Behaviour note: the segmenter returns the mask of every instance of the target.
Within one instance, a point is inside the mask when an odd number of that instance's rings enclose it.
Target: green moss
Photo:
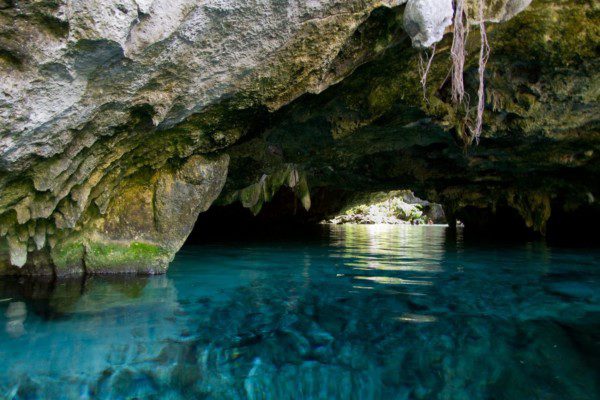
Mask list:
[[[153,272],[164,272],[164,269],[172,256],[172,252],[159,246],[153,244],[140,242],[134,242],[126,244],[111,242],[102,243],[100,242],[89,242],[86,247],[85,259],[86,269],[89,272],[103,273],[122,272],[137,272],[141,270]]]
[[[397,100],[398,90],[394,86],[387,84],[389,85],[379,85],[374,87],[371,91],[368,96],[368,102],[370,111],[376,114],[384,112],[391,108]]]
[[[577,65],[585,59],[594,59],[597,55],[597,44],[600,40],[600,11],[593,0],[581,0],[577,1],[569,0],[540,0],[535,2],[527,9],[512,20],[505,24],[493,36],[492,44],[494,56],[501,55],[509,57],[515,60],[528,61],[535,61],[540,67],[549,69]]]
[[[39,23],[46,28],[49,32],[58,37],[64,37],[68,35],[69,29],[69,22],[61,20],[49,14],[43,14],[39,16]]]
[[[82,241],[67,241],[65,242],[59,242],[51,251],[51,258],[58,272],[59,271],[70,271],[82,268],[84,255],[84,247]]]
[[[153,244],[140,242],[133,242],[129,244],[110,242],[93,242],[82,239],[76,239],[57,243],[50,253],[58,275],[87,272],[92,273],[110,273],[146,271],[155,272],[163,272],[172,256],[172,252]]]

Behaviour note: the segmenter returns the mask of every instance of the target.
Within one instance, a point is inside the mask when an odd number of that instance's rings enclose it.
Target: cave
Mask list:
[[[0,361],[0,398],[14,399],[520,399],[599,399],[600,283],[598,234],[600,219],[600,34],[600,14],[594,0],[198,0],[0,1]]]
[[[33,82],[38,98],[16,85],[5,86],[4,125],[0,147],[0,275],[57,275],[121,273],[163,274],[191,232],[203,232],[196,220],[210,224],[204,231],[220,228],[209,217],[224,207],[250,225],[269,222],[269,203],[281,190],[292,189],[308,215],[295,209],[288,223],[313,223],[374,193],[410,188],[419,197],[443,206],[452,227],[456,219],[475,235],[503,237],[573,236],[584,230],[562,226],[584,214],[589,226],[598,222],[598,108],[594,96],[597,46],[592,33],[576,44],[571,30],[585,28],[594,33],[595,15],[587,5],[562,4],[550,13],[543,1],[503,0],[482,8],[467,0],[458,20],[451,1],[410,1],[405,5],[388,1],[357,8],[345,3],[314,10],[309,7],[292,19],[298,31],[282,29],[284,8],[274,8],[265,21],[251,8],[213,16],[211,5],[194,11],[199,19],[256,23],[260,30],[250,37],[210,24],[215,42],[231,44],[231,49],[209,57],[204,53],[221,47],[176,36],[161,37],[176,25],[143,39],[149,26],[159,26],[166,11],[117,8],[122,25],[94,25],[75,17],[58,30],[47,25],[63,15],[61,5],[7,5],[2,12],[10,40],[2,44],[13,57],[3,58],[8,82]],[[486,36],[451,34],[452,29],[464,29],[464,23]],[[94,6],[82,2],[74,15],[94,14]],[[474,13],[481,8],[484,26],[476,26]],[[236,204],[260,216],[254,223]],[[267,59],[258,57],[271,47],[280,49]],[[308,18],[327,9],[332,18]],[[42,53],[54,62],[37,62]],[[193,23],[177,12],[180,23]],[[74,104],[51,101],[61,97]],[[485,55],[486,42],[494,56]],[[36,31],[36,40],[23,39]]]

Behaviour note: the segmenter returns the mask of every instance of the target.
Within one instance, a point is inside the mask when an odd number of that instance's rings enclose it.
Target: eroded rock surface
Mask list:
[[[338,54],[375,7],[399,5],[402,1],[318,1],[285,3],[256,1],[156,1],[9,2],[1,8],[0,68],[3,78],[0,83],[0,189],[1,235],[7,237],[12,265],[22,266],[26,261],[28,252],[52,248],[69,231],[85,229],[96,214],[104,214],[118,198],[124,182],[147,169],[158,172],[195,154],[211,153],[231,145],[252,128],[251,117],[279,107],[306,92],[318,92],[348,74],[366,55],[359,53]],[[186,194],[173,192],[174,199]]]
[[[598,163],[598,13],[593,2],[546,1],[510,0],[486,1],[485,20],[502,23],[489,30],[492,58],[488,67],[484,132],[480,146],[464,151],[458,140],[462,115],[448,102],[449,34],[439,45],[425,92],[421,86],[417,51],[410,46],[428,46],[440,40],[453,17],[451,1],[381,0],[267,2],[256,0],[234,1],[94,1],[0,2],[0,238],[0,269],[1,273],[162,272],[201,213],[219,196],[219,205],[239,200],[256,213],[281,185],[291,187],[304,206],[317,206],[308,192],[372,191],[414,187],[420,195],[445,204],[450,213],[466,220],[469,213],[501,207],[513,208],[530,227],[543,231],[554,203],[571,207],[596,203]],[[470,35],[465,82],[473,93],[478,35]],[[321,197],[339,210],[344,198]],[[471,20],[477,1],[467,0]]]

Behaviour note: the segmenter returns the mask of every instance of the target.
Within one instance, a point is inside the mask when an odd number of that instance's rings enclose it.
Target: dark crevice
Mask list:
[[[320,230],[315,215],[303,208],[290,188],[282,188],[270,202],[265,203],[260,212],[255,217],[249,209],[245,208],[238,202],[224,206],[213,206],[207,211],[199,215],[193,230],[189,236],[186,243],[191,244],[209,242],[225,242],[234,241],[290,239],[296,237],[304,237],[319,234]]]

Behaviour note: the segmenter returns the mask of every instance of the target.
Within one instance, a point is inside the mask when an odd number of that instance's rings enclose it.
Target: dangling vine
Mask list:
[[[478,68],[479,85],[478,90],[478,101],[475,126],[470,128],[471,137],[474,138],[477,144],[479,143],[479,138],[481,134],[483,123],[483,115],[485,107],[485,85],[484,78],[487,61],[489,60],[490,49],[487,36],[484,19],[484,0],[479,0],[479,12],[480,44],[480,48]]]
[[[479,84],[477,94],[478,99],[473,122],[472,111],[469,106],[469,94],[465,91],[464,74],[467,53],[466,46],[469,33],[469,22],[467,0],[454,0],[453,39],[450,52],[451,64],[450,74],[451,78],[451,101],[457,115],[465,114],[457,128],[466,145],[470,145],[474,140],[477,145],[483,128],[483,119],[485,107],[485,72],[490,53],[490,48],[487,37],[485,23],[485,0],[478,0],[478,22],[480,33],[480,46],[478,66],[478,78]],[[419,67],[421,78],[420,82],[422,86],[424,99],[429,104],[426,88],[428,76],[436,49],[434,44],[430,55],[426,54],[426,60],[423,59],[423,55],[419,53]]]
[[[426,53],[426,62],[423,58],[423,54],[419,52],[419,69],[421,77],[420,83],[422,87],[423,93],[423,97],[425,102],[429,103],[427,96],[427,83],[428,75],[435,55],[436,47],[435,43],[432,47],[431,54],[429,55]]]
[[[451,70],[452,78],[451,82],[452,94],[452,101],[455,106],[463,103],[465,95],[464,82],[464,68],[466,56],[466,44],[469,32],[468,23],[464,0],[455,0],[455,9],[453,25],[453,38],[451,50],[452,72]]]

